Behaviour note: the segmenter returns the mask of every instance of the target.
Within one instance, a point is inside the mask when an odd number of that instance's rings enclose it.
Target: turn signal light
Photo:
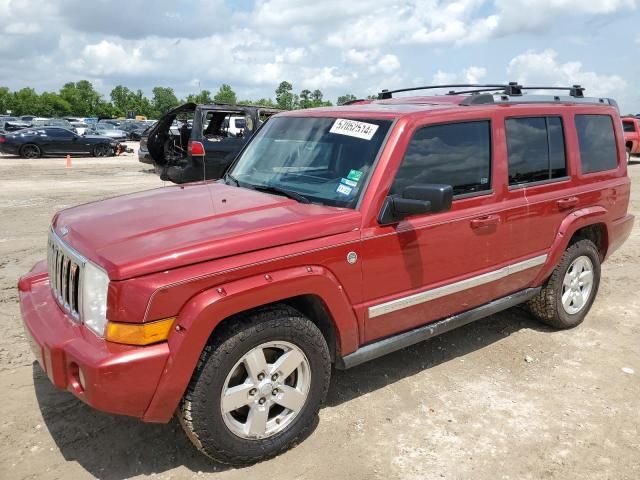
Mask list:
[[[132,345],[149,345],[167,340],[172,327],[176,319],[175,317],[147,323],[135,324],[112,322],[107,322],[106,333],[106,340],[111,342]]]
[[[193,156],[203,156],[205,155],[205,151],[204,147],[202,143],[197,141],[190,141],[188,145],[188,149],[190,154]]]

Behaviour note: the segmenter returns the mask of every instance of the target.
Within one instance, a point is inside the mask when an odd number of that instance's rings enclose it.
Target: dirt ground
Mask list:
[[[209,463],[189,443],[176,422],[159,426],[93,411],[66,392],[56,390],[34,361],[21,329],[16,286],[17,278],[45,255],[47,227],[54,212],[68,206],[138,190],[162,186],[161,180],[130,154],[124,158],[74,159],[72,170],[66,170],[63,159],[24,160],[0,156],[0,330],[0,467],[0,479],[96,478],[119,480],[133,477],[242,479],[246,478],[311,479],[375,478],[386,479],[640,479],[640,300],[635,283],[640,281],[640,221],[626,245],[605,264],[599,296],[583,325],[573,331],[555,332],[541,326],[519,309],[513,309],[346,372],[334,371],[328,402],[313,433],[299,446],[275,459],[239,470]],[[630,210],[640,215],[640,162],[629,167],[635,184]]]

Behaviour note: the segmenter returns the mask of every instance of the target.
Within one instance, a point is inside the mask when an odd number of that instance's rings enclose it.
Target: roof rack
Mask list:
[[[507,84],[451,84],[414,87],[392,90],[382,90],[378,95],[378,99],[392,99],[394,93],[422,90],[443,89],[448,88],[459,89],[461,88],[466,90],[450,90],[447,95],[473,94],[486,92],[490,92],[496,90],[501,91],[508,96],[523,96],[523,90],[556,90],[569,91],[570,96],[576,98],[584,98],[584,88],[579,85],[574,85],[570,87],[541,87],[523,86],[514,81]]]

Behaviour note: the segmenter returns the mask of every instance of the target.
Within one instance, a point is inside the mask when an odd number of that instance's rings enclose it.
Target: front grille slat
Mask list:
[[[80,320],[80,293],[83,267],[86,262],[84,258],[61,241],[52,229],[49,235],[47,257],[50,286],[54,297],[62,309],[68,313],[76,320]]]

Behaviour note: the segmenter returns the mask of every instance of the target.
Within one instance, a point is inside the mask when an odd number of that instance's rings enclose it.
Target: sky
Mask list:
[[[640,0],[405,0],[400,2],[357,0],[157,0],[152,2],[139,0],[0,0],[0,85],[15,90],[29,85],[39,91],[56,91],[66,82],[87,79],[107,98],[112,88],[119,84],[150,93],[154,86],[172,86],[179,98],[206,88],[214,93],[222,83],[229,83],[241,99],[273,98],[275,89],[282,79],[292,83],[295,91],[320,89],[329,101],[349,92],[360,98],[387,89],[442,83],[500,83],[514,80],[529,85],[562,86],[580,84],[586,88],[586,95],[614,97],[624,113],[640,113]]]

